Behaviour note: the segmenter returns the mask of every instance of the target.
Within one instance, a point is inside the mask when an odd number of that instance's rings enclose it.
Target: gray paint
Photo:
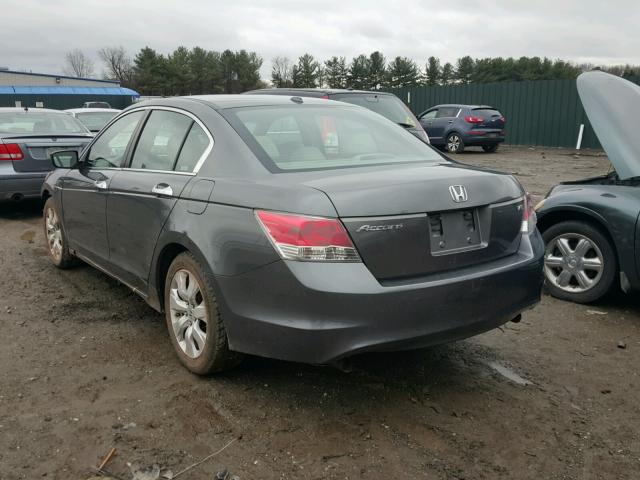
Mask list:
[[[134,172],[123,168],[104,170],[56,170],[47,177],[43,193],[55,197],[72,248],[93,264],[122,280],[158,309],[162,309],[162,269],[167,263],[167,254],[179,248],[190,250],[215,285],[218,303],[232,349],[272,357],[322,364],[359,351],[413,348],[462,338],[496,327],[538,302],[540,294],[543,245],[539,233],[519,234],[520,219],[513,216],[521,202],[522,189],[512,177],[451,164],[446,159],[430,167],[383,166],[273,175],[260,163],[219,112],[225,108],[290,102],[287,98],[250,96],[214,96],[158,100],[142,104],[182,109],[197,117],[213,135],[214,146],[196,176],[152,171]],[[467,258],[451,256],[431,266],[428,241],[422,245],[422,256],[411,269],[393,269],[391,258],[406,266],[414,260],[408,254],[384,257],[393,244],[392,237],[379,236],[380,253],[367,254],[364,263],[312,263],[281,260],[254,217],[256,208],[342,218],[349,227],[363,217],[397,216],[412,212],[419,223],[430,212],[453,209],[447,187],[452,182],[469,184],[470,206],[481,206],[485,245]],[[153,184],[170,182],[175,196],[164,198],[150,193]],[[379,274],[366,258],[379,255],[390,271]],[[353,233],[353,239],[364,254],[375,242]],[[104,177],[110,187],[101,193],[91,188],[92,180]],[[305,104],[332,106],[330,101],[305,99]],[[416,226],[402,241],[409,246]],[[510,207],[495,205],[510,201]]]

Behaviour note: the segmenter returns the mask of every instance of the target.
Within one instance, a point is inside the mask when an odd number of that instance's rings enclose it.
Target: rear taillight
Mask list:
[[[18,144],[12,143],[8,144],[0,143],[0,161],[14,161],[23,160],[24,156],[23,152]]]
[[[346,230],[340,221],[336,219],[304,216],[266,211],[256,211],[256,216],[270,240],[282,258],[289,260],[326,262],[361,262],[360,258]]]
[[[465,116],[465,121],[472,124],[479,124],[484,122],[484,120],[482,117],[470,116]]]
[[[499,120],[503,123],[506,123],[506,119],[503,115]]]
[[[537,217],[535,211],[533,202],[531,197],[528,193],[524,195],[523,208],[523,212],[522,221],[521,232],[527,234],[531,233],[535,230],[537,221]]]

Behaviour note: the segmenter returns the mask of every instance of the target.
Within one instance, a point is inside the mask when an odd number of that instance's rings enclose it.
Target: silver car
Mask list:
[[[52,168],[50,156],[55,151],[72,149],[78,151],[91,140],[92,134],[75,118],[58,110],[18,108],[0,108],[0,201],[19,200],[26,198],[39,198],[42,184],[46,175]]]

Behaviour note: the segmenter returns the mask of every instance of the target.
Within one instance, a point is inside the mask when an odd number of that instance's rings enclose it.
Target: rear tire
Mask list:
[[[185,252],[177,256],[170,266],[166,276],[164,291],[164,309],[166,322],[171,341],[182,364],[194,374],[204,375],[222,371],[237,365],[241,360],[241,355],[229,350],[226,332],[219,312],[214,289],[208,277],[204,274],[204,270],[190,253]]]
[[[60,217],[56,209],[55,203],[53,198],[49,197],[44,204],[43,213],[43,225],[48,255],[52,262],[57,268],[66,269],[74,265],[76,258],[69,252],[67,239],[64,231]]]
[[[454,132],[448,135],[446,140],[445,147],[447,151],[452,154],[462,153],[464,151],[465,145],[462,139],[459,134]]]
[[[489,145],[482,145],[482,149],[487,153],[492,153],[496,152],[499,146],[499,144],[493,144]]]
[[[599,299],[609,291],[614,283],[618,270],[616,254],[610,241],[601,231],[589,223],[581,221],[564,221],[556,224],[544,231],[542,235],[546,245],[545,250],[544,265],[545,286],[550,294],[560,299],[581,303],[590,303]]]

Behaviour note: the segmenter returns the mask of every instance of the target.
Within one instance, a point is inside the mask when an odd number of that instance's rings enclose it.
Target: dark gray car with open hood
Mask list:
[[[520,313],[540,300],[543,244],[529,200],[513,176],[455,164],[397,124],[364,108],[323,99],[263,95],[221,95],[152,100],[131,107],[112,120],[80,155],[73,151],[53,154],[56,169],[44,182],[44,226],[51,259],[58,267],[69,267],[77,257],[122,281],[165,316],[171,340],[183,364],[195,373],[209,373],[233,365],[243,353],[325,365],[358,352],[416,348],[464,338],[520,318]]]
[[[600,177],[564,183],[555,187],[537,207],[539,226],[546,242],[545,273],[547,289],[556,297],[582,303],[592,302],[602,297],[616,284],[625,292],[640,289],[640,148],[637,117],[640,110],[640,87],[626,80],[603,72],[594,71],[579,75],[577,82],[579,95],[592,126],[613,167],[613,171]]]

